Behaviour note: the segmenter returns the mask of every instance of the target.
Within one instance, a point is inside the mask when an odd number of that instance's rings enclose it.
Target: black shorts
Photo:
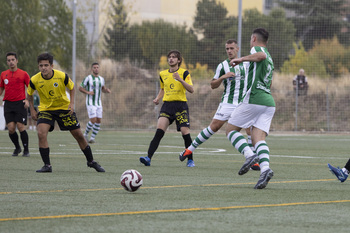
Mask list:
[[[164,102],[160,111],[159,117],[165,117],[169,119],[170,124],[172,124],[176,120],[177,130],[179,132],[181,127],[190,127],[190,122],[189,111],[188,107],[187,102],[179,101],[175,101],[171,102]]]
[[[71,115],[69,114],[69,110],[57,110],[53,111],[42,111],[38,113],[38,117],[37,124],[38,125],[41,123],[43,123],[51,125],[50,132],[54,130],[54,124],[56,120],[58,124],[60,129],[60,130],[64,131],[78,129],[80,128],[80,125],[76,116],[75,112]]]
[[[24,104],[23,100],[19,100],[21,101],[5,101],[4,108],[4,115],[6,123],[7,124],[11,122],[17,122],[27,125],[27,109],[24,108]]]

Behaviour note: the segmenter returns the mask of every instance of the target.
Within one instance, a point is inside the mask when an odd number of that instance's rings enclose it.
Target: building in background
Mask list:
[[[142,0],[124,0],[125,4],[130,8],[130,23],[139,23],[145,20],[154,20],[160,18],[173,23],[181,24],[185,24],[188,26],[192,26],[196,12],[196,8],[198,0]],[[228,9],[228,14],[232,16],[238,16],[238,6],[239,0],[217,0],[225,5],[224,6]],[[264,4],[264,0],[252,0],[246,1],[242,0],[242,10],[256,8],[261,12],[263,12]]]

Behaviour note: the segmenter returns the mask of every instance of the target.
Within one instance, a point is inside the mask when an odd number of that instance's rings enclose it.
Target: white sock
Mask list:
[[[208,125],[208,127],[202,130],[193,141],[189,147],[187,149],[191,151],[192,152],[200,145],[209,139],[215,133]]]
[[[250,148],[246,140],[242,134],[240,132],[236,131],[232,131],[228,133],[227,137],[228,139],[231,143],[239,152],[243,154],[246,159],[254,155],[254,153]]]
[[[256,143],[256,153],[258,154],[259,158],[259,160],[261,172],[262,173],[269,169],[269,149],[266,143],[266,141],[260,141]]]

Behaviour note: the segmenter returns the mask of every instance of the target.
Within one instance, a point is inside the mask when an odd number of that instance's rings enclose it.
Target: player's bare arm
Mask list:
[[[75,88],[74,86],[72,90],[69,90],[70,94],[69,92],[70,96],[70,103],[68,107],[68,110],[70,110],[69,114],[73,114],[74,110],[74,106],[75,92]]]
[[[25,99],[23,100],[24,106],[25,107],[23,108],[28,109],[29,105],[29,103],[27,99]]]
[[[211,88],[214,89],[218,88],[221,84],[223,80],[228,78],[236,76],[235,75],[235,73],[233,72],[229,72],[221,76],[217,79],[213,79],[211,82]]]
[[[90,92],[83,88],[84,87],[79,86],[79,91],[85,94],[92,95],[94,95],[94,93],[95,92],[91,91]]]
[[[34,121],[37,121],[37,113],[34,107],[34,100],[33,95],[31,95],[27,94],[27,98],[26,98],[28,102],[30,110],[31,116]]]
[[[235,66],[241,63],[246,61],[255,62],[259,62],[266,59],[266,54],[262,52],[259,52],[246,56],[239,58],[233,59],[228,63],[232,66]]]
[[[153,101],[154,104],[157,105],[158,105],[160,100],[163,98],[164,94],[164,89],[160,89],[160,90],[157,96]]]
[[[111,90],[110,89],[105,87],[104,85],[102,88],[102,92],[105,93],[111,93]]]
[[[176,71],[173,75],[174,79],[182,83],[182,84],[188,92],[193,93],[194,91],[194,90],[193,86],[189,84],[184,80],[181,78],[177,72]]]

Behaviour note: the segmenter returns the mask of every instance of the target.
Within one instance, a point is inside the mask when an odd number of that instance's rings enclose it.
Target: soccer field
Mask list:
[[[327,163],[343,167],[349,157],[350,135],[324,134],[280,134],[272,132],[267,141],[270,147],[270,165],[275,174],[266,188],[262,190],[254,190],[260,172],[251,171],[240,177],[238,171],[245,159],[233,148],[223,133],[218,133],[196,150],[194,156],[196,167],[188,169],[185,162],[180,162],[178,156],[184,147],[181,135],[173,131],[167,132],[154,156],[150,168],[139,163],[139,156],[145,156],[154,132],[135,132],[101,131],[96,139],[97,143],[91,145],[95,159],[106,169],[106,173],[98,173],[93,169],[87,167],[84,155],[71,135],[67,132],[54,131],[48,135],[53,173],[41,174],[34,172],[43,166],[38,149],[36,132],[29,131],[31,157],[12,157],[13,147],[6,131],[0,131],[0,201],[1,205],[0,218],[0,233],[35,232],[58,232],[62,233],[95,232],[290,232],[347,232],[350,207],[350,179],[341,184],[328,170]],[[126,169],[137,169],[143,176],[143,186],[134,193],[127,192],[120,185],[120,176]],[[193,140],[198,132],[192,132]]]

